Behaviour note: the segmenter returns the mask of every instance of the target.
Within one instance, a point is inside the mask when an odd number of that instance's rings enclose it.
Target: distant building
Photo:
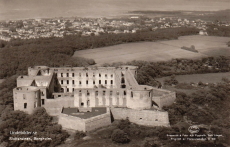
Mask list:
[[[138,84],[135,78],[137,75],[137,66],[105,67],[93,67],[89,68],[81,67],[64,67],[50,68],[46,66],[28,67],[28,76],[19,76],[17,79],[17,87],[13,89],[14,105],[14,110],[20,110],[31,114],[36,107],[44,107],[50,115],[57,116],[59,117],[59,124],[66,128],[83,131],[90,131],[97,128],[111,124],[111,116],[115,119],[124,119],[128,117],[130,121],[138,124],[150,126],[169,126],[168,113],[161,110],[162,107],[172,104],[175,99],[175,92],[154,88],[150,86]]]

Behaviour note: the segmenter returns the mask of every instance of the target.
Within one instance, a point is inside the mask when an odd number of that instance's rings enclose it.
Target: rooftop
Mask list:
[[[105,114],[107,112],[107,108],[105,107],[93,107],[91,112],[79,112],[79,109],[77,108],[63,108],[63,109],[62,113],[65,114],[77,117],[84,119],[86,119],[96,116],[103,114]]]

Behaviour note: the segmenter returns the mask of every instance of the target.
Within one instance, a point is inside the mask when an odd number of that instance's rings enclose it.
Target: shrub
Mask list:
[[[112,140],[113,141],[117,143],[128,143],[130,140],[128,136],[123,130],[117,129],[115,130],[114,130],[111,136]]]
[[[123,130],[128,127],[130,126],[130,122],[128,118],[124,120],[122,119],[119,123],[117,127],[122,130]]]
[[[76,139],[80,139],[86,136],[86,134],[85,133],[81,131],[77,131],[75,134],[74,138]]]

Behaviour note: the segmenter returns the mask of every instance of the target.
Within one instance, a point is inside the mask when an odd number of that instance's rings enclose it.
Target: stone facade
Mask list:
[[[82,131],[88,131],[100,126],[99,125],[93,125],[93,123],[108,125],[101,122],[105,121],[111,123],[106,117],[100,120],[98,119],[93,119],[89,122],[90,118],[84,119],[72,118],[76,116],[68,116],[61,113],[64,108],[79,108],[79,110],[88,110],[89,108],[104,107],[112,108],[111,111],[114,116],[118,116],[118,111],[122,109],[122,116],[114,117],[119,119],[129,117],[130,121],[145,125],[152,125],[156,126],[160,125],[169,126],[167,112],[149,110],[153,108],[160,110],[163,106],[172,104],[175,99],[175,93],[166,90],[154,88],[146,85],[139,85],[136,80],[137,71],[137,67],[133,66],[109,67],[91,67],[87,68],[83,67],[64,67],[52,68],[45,66],[28,67],[28,76],[19,76],[17,79],[17,87],[13,90],[14,98],[14,109],[24,111],[30,114],[32,113],[35,107],[45,107],[47,111],[50,115],[55,115],[60,117],[60,124],[65,126],[69,117],[69,123],[79,120],[79,125],[83,123],[82,127],[86,129]],[[139,122],[140,117],[135,117],[140,115],[146,116],[146,121],[143,117]],[[152,121],[149,117],[147,121],[147,116],[153,118]],[[132,113],[138,114],[132,116]],[[156,118],[158,116],[162,117]]]

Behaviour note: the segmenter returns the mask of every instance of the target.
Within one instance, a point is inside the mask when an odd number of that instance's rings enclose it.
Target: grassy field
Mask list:
[[[224,37],[206,36],[194,35],[192,36],[185,36],[181,37],[177,40],[162,41],[154,42],[146,42],[130,43],[112,46],[100,48],[84,50],[76,51],[73,57],[82,57],[94,59],[99,66],[104,63],[121,62],[125,62],[134,60],[157,61],[166,61],[175,58],[183,58],[194,59],[209,56],[230,55],[230,48],[226,44],[230,39],[230,37]],[[190,47],[191,45],[195,45],[195,49],[199,51],[199,53],[195,53],[190,51],[180,49],[183,46]]]
[[[200,81],[204,83],[215,83],[220,82],[223,77],[229,78],[230,80],[230,73],[228,72],[226,73],[213,73],[203,74],[199,74],[183,75],[177,75],[175,76],[179,83],[188,83],[192,82],[197,83]],[[164,77],[162,78],[157,78],[156,80],[160,81],[162,83],[165,81],[163,80],[170,77]]]

